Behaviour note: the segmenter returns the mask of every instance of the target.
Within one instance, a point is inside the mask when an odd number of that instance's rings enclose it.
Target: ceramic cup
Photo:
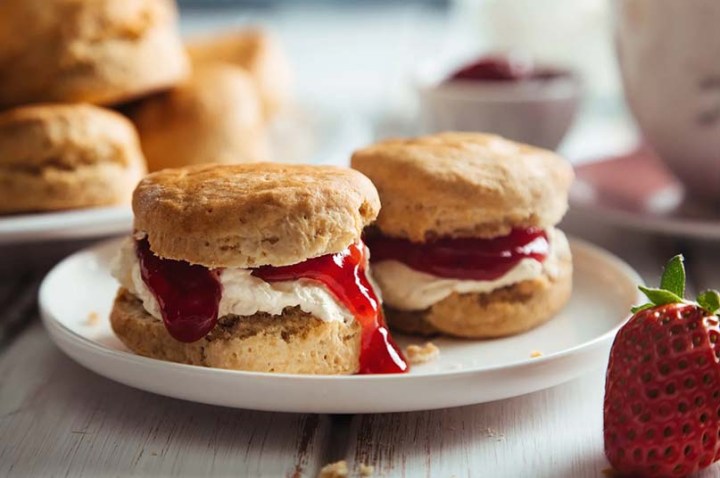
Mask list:
[[[683,183],[689,197],[720,204],[720,0],[614,0],[615,32],[618,57],[627,101],[643,135],[662,159]]]

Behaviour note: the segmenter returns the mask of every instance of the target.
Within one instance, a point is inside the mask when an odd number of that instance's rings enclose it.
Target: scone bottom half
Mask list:
[[[507,140],[497,136],[478,133],[442,133],[418,138],[386,140],[354,152],[351,166],[367,175],[377,187],[383,206],[377,221],[365,234],[373,263],[373,275],[382,292],[388,322],[394,331],[420,335],[444,334],[464,338],[495,338],[520,333],[543,323],[553,317],[568,301],[572,286],[572,261],[567,239],[555,226],[567,210],[567,196],[573,173],[568,163],[554,153]]]
[[[111,315],[112,328],[129,349],[141,355],[198,365],[265,372],[331,374],[402,373],[409,368],[389,334],[379,300],[366,273],[368,263],[367,250],[358,233],[340,250],[318,255],[307,254],[302,260],[286,265],[284,255],[274,263],[252,266],[213,266],[167,256],[155,248],[151,231],[139,231],[124,247],[117,261],[114,274],[122,284]],[[296,207],[298,182],[309,182],[305,190],[315,190],[311,203],[331,190],[323,182],[336,182],[328,168],[259,168],[255,165],[248,168],[220,166],[208,176],[212,182],[221,178],[225,197],[234,193],[239,210],[246,213],[252,210],[244,201]],[[345,192],[357,205],[346,205],[357,217],[359,230],[377,214],[377,209],[367,212],[373,207],[372,186],[364,176],[333,169],[359,183],[354,192],[346,187]],[[182,201],[192,202],[192,195],[206,202],[212,186],[200,183],[173,185],[175,198],[184,194]],[[311,207],[305,214],[309,229],[327,219],[317,217]],[[151,175],[156,192],[155,201],[161,202],[166,191],[158,191],[166,182]],[[245,224],[268,219],[246,214]],[[141,207],[149,207],[146,188]],[[229,201],[223,199],[217,207],[227,209]],[[209,234],[219,227],[223,224],[204,229]],[[256,253],[265,246],[260,242],[252,253]],[[263,177],[275,186],[268,190]],[[282,174],[288,174],[287,182],[282,181]],[[351,220],[339,227],[347,228]]]

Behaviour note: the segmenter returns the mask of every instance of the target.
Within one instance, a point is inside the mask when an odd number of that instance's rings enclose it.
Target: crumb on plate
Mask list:
[[[100,317],[98,313],[94,311],[91,311],[88,315],[86,321],[86,325],[91,326],[97,325],[99,321]]]
[[[428,362],[436,359],[439,355],[439,348],[431,342],[427,342],[423,345],[417,345],[413,344],[406,347],[405,354],[411,364],[419,364]]]
[[[321,470],[317,478],[344,478],[348,477],[348,468],[347,463],[344,459],[340,461],[336,462],[325,465]]]
[[[534,350],[530,353],[530,357],[533,358],[537,358],[542,356],[543,355],[542,352],[535,350]]]

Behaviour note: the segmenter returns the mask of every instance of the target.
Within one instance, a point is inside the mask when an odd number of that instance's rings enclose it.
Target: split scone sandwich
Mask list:
[[[129,204],[133,190],[146,171],[145,161],[141,151],[137,133],[131,122],[118,113],[103,108],[80,104],[41,104],[10,109],[0,113],[0,214],[33,212]]]
[[[239,370],[311,374],[394,373],[405,371],[408,366],[386,330],[380,303],[367,276],[367,251],[361,239],[362,229],[376,218],[380,206],[377,192],[370,181],[356,170],[331,167],[255,163],[234,165],[201,165],[159,171],[144,178],[134,192],[133,203],[135,232],[122,249],[114,265],[114,274],[121,284],[110,318],[113,330],[129,349],[141,355],[184,363]]]
[[[498,337],[519,333],[545,322],[561,309],[571,295],[572,265],[569,247],[565,235],[554,227],[566,212],[568,190],[573,177],[572,166],[552,152],[509,141],[497,136],[474,133],[443,133],[419,138],[387,140],[357,151],[352,158],[352,166],[370,178],[377,187],[383,207],[374,229],[368,231],[366,239],[373,263],[373,275],[382,292],[388,324],[397,331],[429,335],[439,333],[468,338]]]

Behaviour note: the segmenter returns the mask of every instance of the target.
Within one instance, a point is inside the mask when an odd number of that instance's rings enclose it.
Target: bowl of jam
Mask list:
[[[427,133],[442,131],[477,131],[497,134],[513,140],[549,149],[556,149],[571,126],[579,105],[582,94],[581,84],[577,76],[570,70],[553,66],[539,65],[526,57],[514,55],[485,55],[439,75],[434,80],[421,82],[419,88],[422,128]]]

